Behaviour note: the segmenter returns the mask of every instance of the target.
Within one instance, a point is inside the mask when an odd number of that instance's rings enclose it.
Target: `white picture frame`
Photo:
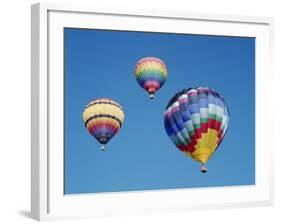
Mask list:
[[[31,152],[32,156],[31,173],[31,214],[34,219],[41,220],[121,215],[130,214],[160,212],[185,211],[189,209],[197,209],[269,205],[273,204],[273,148],[270,133],[263,130],[270,130],[270,124],[274,123],[267,109],[273,103],[266,98],[271,94],[270,86],[272,81],[273,18],[206,14],[200,13],[139,10],[103,9],[87,6],[42,3],[38,3],[31,6],[32,20],[32,145]],[[252,186],[195,188],[171,190],[161,190],[130,192],[88,194],[69,196],[63,195],[63,73],[63,27],[94,28],[159,32],[187,33],[213,35],[248,36],[256,38],[256,158],[256,184]]]

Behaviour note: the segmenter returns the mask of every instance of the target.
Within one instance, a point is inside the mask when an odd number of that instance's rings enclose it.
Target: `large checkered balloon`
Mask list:
[[[229,110],[223,97],[218,92],[206,87],[199,87],[197,88],[193,88],[185,89],[177,93],[169,102],[166,108],[164,116],[165,129],[172,142],[183,152],[196,161],[202,164],[201,170],[204,174],[207,170],[205,165],[211,155],[215,152],[222,140],[227,130],[229,121]]]

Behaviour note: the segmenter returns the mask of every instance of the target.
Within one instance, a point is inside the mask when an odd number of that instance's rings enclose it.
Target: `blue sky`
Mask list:
[[[200,187],[246,185],[255,184],[255,39],[251,38],[193,35],[168,34],[78,29],[66,28],[64,32],[65,38],[65,159],[65,194],[127,191]],[[217,151],[207,163],[208,171],[205,175],[200,172],[200,165],[179,151],[167,136],[164,127],[163,114],[169,99],[182,89],[197,86],[206,86],[214,89],[224,97],[230,110],[230,122],[228,131]],[[99,143],[88,132],[83,123],[82,114],[84,107],[92,100],[100,97],[106,97],[114,99],[123,106],[125,114],[125,121],[120,131],[107,145],[107,151],[101,152]],[[162,59],[166,64],[168,69],[168,79],[162,88],[158,91],[154,100],[150,100],[147,93],[137,84],[133,74],[134,67],[138,60],[149,55]]]

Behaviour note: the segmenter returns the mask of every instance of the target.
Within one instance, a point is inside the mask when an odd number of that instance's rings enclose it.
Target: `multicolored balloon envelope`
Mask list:
[[[167,78],[167,70],[166,66],[164,62],[158,58],[152,57],[145,57],[138,61],[138,62],[135,67],[134,73],[137,81],[139,85],[149,93],[151,99],[155,98],[154,97],[154,94],[160,89],[165,82]]]
[[[201,170],[204,174],[207,170],[205,165],[208,160],[215,151],[221,142],[227,130],[229,121],[229,111],[225,101],[221,95],[212,89],[205,87],[200,87],[194,88],[185,89],[178,93],[169,101],[164,114],[164,120],[166,132],[175,145],[183,152],[194,160],[202,164]]]
[[[110,139],[118,132],[122,125],[124,121],[124,113],[122,107],[116,102],[111,99],[105,98],[99,98],[89,103],[86,107],[83,112],[83,119],[86,127],[92,136],[93,135],[102,145],[100,149],[105,150],[105,146]]]

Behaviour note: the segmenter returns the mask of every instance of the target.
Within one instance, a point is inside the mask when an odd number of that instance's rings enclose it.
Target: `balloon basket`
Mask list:
[[[151,94],[149,95],[150,99],[154,99],[155,98],[154,94]]]
[[[105,145],[101,145],[101,151],[105,151],[106,147],[105,149]]]
[[[204,173],[208,172],[207,171],[207,169],[205,165],[203,163],[201,167],[201,172]]]

